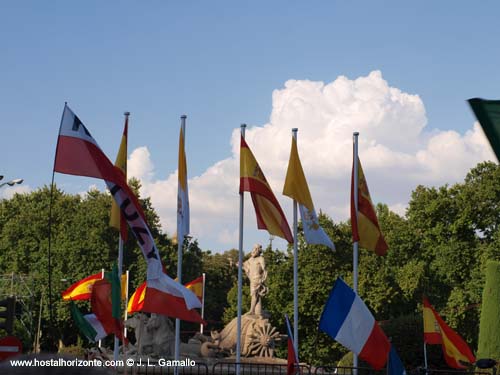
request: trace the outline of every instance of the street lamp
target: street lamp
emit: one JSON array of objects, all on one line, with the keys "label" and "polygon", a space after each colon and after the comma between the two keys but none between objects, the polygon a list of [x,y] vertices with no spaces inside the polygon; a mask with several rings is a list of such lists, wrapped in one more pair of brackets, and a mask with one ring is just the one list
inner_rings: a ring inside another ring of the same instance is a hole
[{"label": "street lamp", "polygon": [[[0,187],[2,187],[6,185],[13,186],[17,184],[21,184],[23,181],[23,179],[14,179],[0,184]],[[3,176],[0,176],[0,177],[4,178],[3,177]],[[0,179],[1,181],[1,178]]]}]

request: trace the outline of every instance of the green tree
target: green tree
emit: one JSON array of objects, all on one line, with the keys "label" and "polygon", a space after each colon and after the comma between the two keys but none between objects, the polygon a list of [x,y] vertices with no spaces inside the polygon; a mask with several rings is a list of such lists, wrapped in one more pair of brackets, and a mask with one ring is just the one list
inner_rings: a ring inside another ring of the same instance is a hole
[{"label": "green tree", "polygon": [[478,354],[478,358],[492,358],[496,360],[500,360],[500,323],[498,318],[500,311],[500,262],[496,261],[490,261],[487,266],[486,271],[486,281],[483,293],[481,314],[479,335]]}]

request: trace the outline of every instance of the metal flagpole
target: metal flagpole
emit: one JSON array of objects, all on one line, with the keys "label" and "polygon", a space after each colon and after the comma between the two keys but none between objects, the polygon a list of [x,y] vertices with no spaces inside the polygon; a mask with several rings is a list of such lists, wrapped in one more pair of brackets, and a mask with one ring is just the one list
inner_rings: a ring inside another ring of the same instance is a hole
[{"label": "metal flagpole", "polygon": [[[126,277],[125,296],[125,303],[124,320],[125,322],[128,318],[128,304],[129,298],[128,300],[129,290],[129,270],[127,270],[126,273]],[[124,327],[124,336],[126,339],[127,335],[127,330],[125,326]]]},{"label": "metal flagpole", "polygon": [[60,126],[58,136],[58,140],[55,153],[51,183],[49,206],[48,225],[48,282],[49,322],[49,332],[54,332],[53,307],[54,306],[52,296],[52,273],[51,250],[52,218],[52,211],[54,196],[55,167],[58,153],[59,136],[60,136],[63,121],[67,106],[67,102],[65,102],[63,113],[61,117]]},{"label": "metal flagpole", "polygon": [[[119,235],[118,259],[118,273],[120,281],[120,285],[121,283],[122,276],[123,262],[123,240],[121,234],[121,229],[120,227]],[[116,361],[118,360],[119,352],[119,341],[118,336],[117,338],[115,334],[114,341],[114,360]],[[123,113],[125,117],[125,122],[128,123],[128,119],[130,114],[131,113],[127,111]],[[120,225],[121,227],[121,221],[123,220],[120,220]],[[121,301],[120,299],[120,303],[121,305]]]},{"label": "metal flagpole", "polygon": [[[105,273],[104,267],[103,269],[102,267],[101,274],[101,279],[104,279]],[[102,340],[99,340],[98,343],[98,347],[101,348],[102,346]]]},{"label": "metal flagpole", "polygon": [[426,371],[427,371],[428,363],[427,358],[426,343],[424,340],[424,363]]},{"label": "metal flagpole", "polygon": [[[240,375],[241,348],[241,332],[242,288],[242,278],[243,256],[243,223],[244,201],[244,193],[240,191],[240,206],[239,229],[239,247],[238,274],[238,278],[237,321],[237,331],[236,354],[236,375]],[[246,124],[241,124],[241,136],[245,139],[245,132]],[[241,146],[240,151],[241,153]]]},{"label": "metal flagpole", "polygon": [[[182,266],[183,248],[184,240],[185,236],[184,231],[180,232],[179,224],[177,230],[178,253],[177,276],[177,280],[182,286]],[[180,357],[180,329],[181,321],[177,318],[175,321],[175,360],[179,361]],[[181,115],[181,131],[183,136],[183,140],[185,140],[185,133],[186,115]],[[177,365],[174,369],[174,374],[178,375],[178,370]]]},{"label": "metal flagpole", "polygon": [[[353,136],[353,172],[354,176],[353,181],[353,190],[356,219],[357,222],[358,218],[358,139],[359,133],[354,131]],[[353,289],[357,294],[358,290],[358,253],[359,249],[358,246],[358,242],[353,242]],[[353,359],[354,375],[357,375],[358,359],[357,355],[353,354]]]},{"label": "metal flagpole", "polygon": [[[298,227],[298,221],[297,202],[294,198],[293,203],[293,223],[294,237],[293,252],[294,256],[293,267],[293,279],[294,301],[294,324],[293,341],[297,356],[299,355],[298,350],[298,290],[298,241],[297,237]],[[298,129],[293,127],[292,132],[293,137],[297,142],[297,135]]]},{"label": "metal flagpole", "polygon": [[[202,303],[201,314],[201,318],[204,319],[204,313],[205,295],[205,287],[206,275],[204,272],[202,275],[203,284],[202,282]],[[203,334],[203,325],[201,322],[200,327],[200,333]]]}]

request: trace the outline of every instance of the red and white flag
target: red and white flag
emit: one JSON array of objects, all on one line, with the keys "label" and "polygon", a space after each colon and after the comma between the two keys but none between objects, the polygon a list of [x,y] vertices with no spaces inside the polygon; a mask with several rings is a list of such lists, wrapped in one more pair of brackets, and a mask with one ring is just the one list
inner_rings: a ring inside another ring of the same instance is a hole
[{"label": "red and white flag", "polygon": [[[200,301],[193,292],[171,278],[163,272],[163,268],[159,254],[141,207],[136,197],[127,184],[124,176],[106,156],[88,130],[66,104],[63,114],[57,146],[54,171],[62,173],[99,178],[105,181],[113,197],[120,208],[140,247],[147,263],[147,276],[148,288],[154,289],[159,293],[163,293],[180,299],[186,310],[202,307]],[[178,312],[174,311],[173,314],[180,314]],[[178,315],[169,315],[174,318]]]}]

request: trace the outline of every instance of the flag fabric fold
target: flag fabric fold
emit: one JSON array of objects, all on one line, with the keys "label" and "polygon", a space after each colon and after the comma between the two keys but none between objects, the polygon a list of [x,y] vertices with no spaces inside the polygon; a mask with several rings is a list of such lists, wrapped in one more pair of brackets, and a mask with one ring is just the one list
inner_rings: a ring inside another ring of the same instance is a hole
[{"label": "flag fabric fold", "polygon": [[187,167],[185,151],[185,139],[183,129],[181,126],[179,141],[178,170],[178,188],[177,211],[177,240],[183,242],[186,235],[188,235],[190,231],[190,222],[189,203],[187,177]]},{"label": "flag fabric fold", "polygon": [[359,296],[339,277],[335,283],[333,288],[326,303],[320,319],[319,329],[327,334],[371,365],[374,369],[379,370],[386,364],[391,345],[388,339],[373,316]]},{"label": "flag fabric fold", "polygon": [[[117,169],[122,172],[126,182],[127,176],[127,150],[128,128],[128,117],[127,115],[125,122],[123,133],[118,153],[114,164]],[[120,208],[113,199],[110,218],[110,226],[115,228],[120,231],[122,240],[126,242],[128,237],[127,230],[127,225],[126,221],[124,217],[121,213]]]},{"label": "flag fabric fold", "polygon": [[444,358],[448,366],[457,369],[463,369],[475,362],[475,358],[467,343],[452,329],[445,322],[429,302],[425,296],[423,302],[424,336],[424,342],[428,344],[441,344],[442,346]]},{"label": "flag fabric fold", "polygon": [[[146,221],[144,213],[136,197],[127,184],[123,174],[110,161],[99,147],[88,130],[66,104],[64,109],[58,141],[54,171],[67,174],[79,175],[104,179],[114,199],[120,208],[126,220],[142,251],[144,258],[147,263],[147,273],[148,287],[167,293],[178,299],[179,306],[186,310],[201,307],[201,303],[194,293],[172,279],[163,272],[163,267],[160,256],[152,235]],[[177,317],[174,310],[172,317]],[[193,309],[193,313],[198,313]]]},{"label": "flag fabric fold", "polygon": [[[388,248],[382,233],[380,229],[375,209],[372,202],[361,164],[358,157],[357,161],[358,169],[358,180],[356,184],[354,181],[354,163],[353,166],[351,180],[351,219],[353,242],[358,242],[359,246],[373,251],[378,255],[385,255]],[[357,189],[358,212],[356,212],[354,197],[354,189]]]},{"label": "flag fabric fold", "polygon": [[312,244],[321,244],[329,247],[333,250],[335,250],[334,244],[319,224],[318,218],[316,213],[308,186],[299,157],[296,140],[292,136],[292,143],[288,167],[284,186],[283,190],[283,194],[295,200],[298,204],[303,226],[304,236],[307,243]]},{"label": "flag fabric fold", "polygon": [[468,100],[469,104],[481,126],[498,160],[500,160],[500,100],[487,100],[479,98],[473,98]]},{"label": "flag fabric fold", "polygon": [[289,243],[293,243],[293,237],[288,223],[284,214],[261,169],[243,137],[241,137],[240,150],[240,183],[239,192],[248,191],[251,196],[257,219],[257,228],[266,230],[271,234],[286,239]]},{"label": "flag fabric fold", "polygon": [[287,345],[287,375],[293,375],[300,372],[300,364],[297,353],[294,347],[294,343],[293,336],[289,319],[287,314],[285,314],[285,320],[288,338]]},{"label": "flag fabric fold", "polygon": [[93,286],[96,281],[102,279],[102,272],[100,272],[89,276],[73,284],[67,289],[61,293],[63,300],[85,300],[90,299],[92,291]]}]

